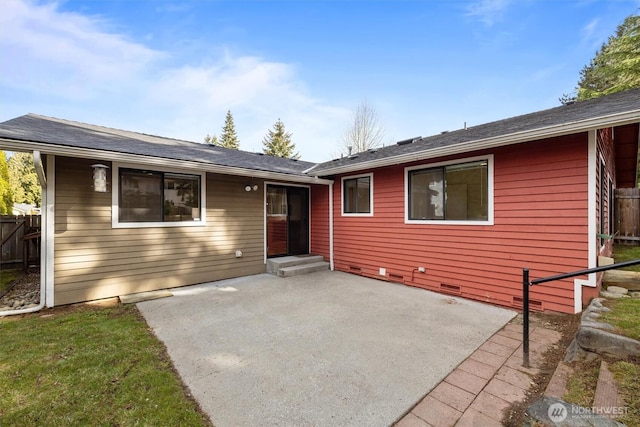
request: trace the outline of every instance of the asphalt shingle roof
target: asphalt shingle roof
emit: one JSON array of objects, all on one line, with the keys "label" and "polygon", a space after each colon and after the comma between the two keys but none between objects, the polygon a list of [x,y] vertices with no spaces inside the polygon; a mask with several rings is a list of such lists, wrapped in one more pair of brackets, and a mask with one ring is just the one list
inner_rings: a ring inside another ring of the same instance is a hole
[{"label": "asphalt shingle roof", "polygon": [[314,165],[313,163],[281,158],[238,150],[234,150],[205,144],[126,131],[32,114],[28,114],[0,123],[0,138],[51,144],[67,147],[82,148],[112,152],[148,156],[176,160],[192,161],[205,164],[226,166],[247,169],[297,175],[304,175],[302,172]]},{"label": "asphalt shingle roof", "polygon": [[357,156],[346,157],[322,163],[313,168],[310,173],[320,176],[325,172],[338,167],[349,166],[355,169],[360,164],[365,168],[367,162],[435,149],[464,144],[479,140],[533,130],[585,120],[593,118],[632,111],[640,111],[640,89],[634,89],[591,100],[582,101],[545,110],[458,130],[418,139],[401,145],[396,144],[365,152],[357,153]]},{"label": "asphalt shingle roof", "polygon": [[480,125],[397,144],[318,164],[274,157],[244,151],[227,149],[199,143],[138,133],[31,114],[26,115],[0,123],[0,138],[22,141],[27,141],[104,151],[195,162],[210,165],[226,166],[252,170],[305,176],[304,171],[313,167],[309,175],[320,177],[330,175],[337,168],[347,167],[351,170],[365,169],[372,162],[383,159],[390,159],[413,153],[428,152],[447,147],[463,147],[477,141],[569,124],[612,115],[632,112],[637,114],[640,122],[640,89],[634,89],[599,98],[575,103]]}]

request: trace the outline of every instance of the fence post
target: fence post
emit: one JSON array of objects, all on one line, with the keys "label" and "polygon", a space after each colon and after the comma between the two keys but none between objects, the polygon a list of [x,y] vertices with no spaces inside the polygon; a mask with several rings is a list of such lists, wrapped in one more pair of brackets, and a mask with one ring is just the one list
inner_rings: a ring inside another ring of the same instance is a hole
[{"label": "fence post", "polygon": [[526,267],[523,270],[523,338],[523,362],[522,366],[529,369],[529,288],[530,284],[529,279],[529,271]]}]

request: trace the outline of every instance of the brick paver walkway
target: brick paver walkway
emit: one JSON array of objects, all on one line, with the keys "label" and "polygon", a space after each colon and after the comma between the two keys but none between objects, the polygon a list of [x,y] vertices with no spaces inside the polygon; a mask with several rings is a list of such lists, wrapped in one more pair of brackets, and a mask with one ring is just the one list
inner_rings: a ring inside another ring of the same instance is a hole
[{"label": "brick paver walkway", "polygon": [[530,368],[522,368],[522,325],[510,322],[488,340],[454,370],[403,418],[395,425],[399,427],[443,427],[447,426],[466,427],[500,427],[504,411],[513,403],[522,401],[531,384],[531,377],[539,372],[544,352],[559,341],[562,336],[559,332],[534,326],[530,330]]}]

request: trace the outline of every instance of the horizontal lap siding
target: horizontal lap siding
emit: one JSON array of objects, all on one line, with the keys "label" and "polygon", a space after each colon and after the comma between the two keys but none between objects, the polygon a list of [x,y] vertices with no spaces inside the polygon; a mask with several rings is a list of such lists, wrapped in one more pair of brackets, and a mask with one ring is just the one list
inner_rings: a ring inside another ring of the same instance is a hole
[{"label": "horizontal lap siding", "polygon": [[[55,253],[55,305],[64,304],[150,290],[174,287],[260,273],[265,271],[263,259],[263,192],[244,192],[245,179],[214,174],[207,174],[206,225],[202,227],[170,227],[113,229],[111,223],[111,192],[97,193],[92,190],[92,164],[97,161],[63,158],[58,157],[56,162]],[[235,258],[235,250],[243,251],[243,258]]]},{"label": "horizontal lap siding", "polygon": [[[588,249],[587,234],[587,139],[585,134],[504,148],[494,151],[494,226],[404,224],[404,165],[374,170],[374,217],[344,217],[340,215],[341,198],[339,187],[334,190],[335,217],[334,238],[334,256],[336,269],[439,291],[442,285],[459,286],[461,296],[512,307],[517,306],[513,298],[521,297],[522,267],[530,268],[533,278],[587,268]],[[532,287],[531,299],[543,302],[543,309],[573,313],[573,280]],[[385,277],[378,275],[381,267],[386,269]],[[426,267],[426,273],[417,272],[417,267]]]},{"label": "horizontal lap siding", "polygon": [[324,256],[325,260],[329,260],[330,255],[329,242],[329,186],[323,185],[311,185],[311,253]]}]

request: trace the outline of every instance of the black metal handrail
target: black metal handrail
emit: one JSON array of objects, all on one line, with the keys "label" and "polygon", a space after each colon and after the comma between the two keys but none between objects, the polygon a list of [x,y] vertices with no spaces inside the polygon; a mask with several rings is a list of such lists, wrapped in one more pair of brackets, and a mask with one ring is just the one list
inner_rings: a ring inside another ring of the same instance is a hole
[{"label": "black metal handrail", "polygon": [[569,273],[559,274],[529,281],[529,269],[525,268],[523,270],[523,357],[523,367],[529,368],[529,287],[535,285],[553,281],[560,280],[583,275],[636,265],[640,264],[640,259],[581,270]]}]

